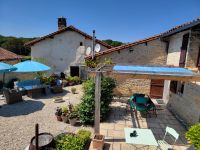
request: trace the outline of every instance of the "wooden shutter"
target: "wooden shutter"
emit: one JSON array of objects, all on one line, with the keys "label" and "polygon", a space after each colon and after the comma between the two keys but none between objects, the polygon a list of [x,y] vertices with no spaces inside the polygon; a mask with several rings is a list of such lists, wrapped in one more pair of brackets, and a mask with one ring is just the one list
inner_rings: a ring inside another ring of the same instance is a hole
[{"label": "wooden shutter", "polygon": [[184,36],[183,34],[183,38],[182,43],[180,56],[179,65],[181,67],[185,67],[185,63],[187,51],[188,42],[189,38],[189,34],[185,34]]}]

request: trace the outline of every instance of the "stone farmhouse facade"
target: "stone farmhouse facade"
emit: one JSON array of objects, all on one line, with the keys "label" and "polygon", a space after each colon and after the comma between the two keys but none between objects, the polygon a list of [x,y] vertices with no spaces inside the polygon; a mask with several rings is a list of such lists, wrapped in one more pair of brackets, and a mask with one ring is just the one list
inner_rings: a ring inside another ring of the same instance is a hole
[{"label": "stone farmhouse facade", "polygon": [[[31,48],[31,58],[40,61],[50,66],[52,72],[57,73],[63,72],[67,74],[68,75],[76,76],[80,76],[81,77],[84,72],[84,58],[86,54],[86,50],[88,47],[92,47],[92,36],[88,35],[88,34],[81,31],[73,26],[67,26],[66,19],[62,17],[58,19],[58,31],[54,32],[42,37],[29,42],[24,45],[26,46],[30,46]],[[104,51],[106,49],[111,48],[111,46],[97,39],[96,40],[95,42],[99,44],[101,48],[101,51]]]},{"label": "stone farmhouse facade", "polygon": [[[170,66],[174,66],[183,67],[199,73],[200,65],[200,18],[197,19],[179,26],[173,28],[163,33],[148,38],[124,45],[112,48],[95,54],[95,58],[102,62],[106,59],[110,58],[114,64],[124,64],[139,65]],[[182,82],[162,80],[157,80],[135,79],[129,77],[119,78],[115,73],[115,75],[111,73],[110,76],[114,77],[117,81],[117,93],[125,96],[129,96],[135,92],[144,93],[149,95],[154,98],[162,98],[165,102],[170,110],[171,110],[179,116],[189,125],[196,124],[194,123],[200,122],[200,83],[196,82]],[[91,59],[91,55],[85,58],[87,59]]]}]

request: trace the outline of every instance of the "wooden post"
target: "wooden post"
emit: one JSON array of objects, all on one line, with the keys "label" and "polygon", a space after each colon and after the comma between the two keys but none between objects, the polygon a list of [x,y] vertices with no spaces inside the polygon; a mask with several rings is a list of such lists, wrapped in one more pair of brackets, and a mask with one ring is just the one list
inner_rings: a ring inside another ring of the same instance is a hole
[{"label": "wooden post", "polygon": [[39,131],[39,125],[37,123],[35,126],[35,138],[36,144],[35,142],[36,150],[39,150],[38,139],[39,141],[38,137]]},{"label": "wooden post", "polygon": [[100,134],[100,106],[101,90],[101,72],[97,71],[96,73],[95,82],[95,122],[94,133],[96,134]]}]

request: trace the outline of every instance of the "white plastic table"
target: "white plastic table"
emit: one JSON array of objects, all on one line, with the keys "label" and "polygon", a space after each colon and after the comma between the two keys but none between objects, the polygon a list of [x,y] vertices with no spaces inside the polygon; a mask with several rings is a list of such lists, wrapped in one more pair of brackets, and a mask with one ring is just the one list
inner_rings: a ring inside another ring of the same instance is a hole
[{"label": "white plastic table", "polygon": [[[158,144],[151,130],[149,129],[133,128],[124,128],[125,133],[125,137],[126,143],[131,144],[150,146],[156,146],[157,148]],[[135,130],[137,132],[137,136],[135,137],[130,137],[130,133],[131,133]]]}]

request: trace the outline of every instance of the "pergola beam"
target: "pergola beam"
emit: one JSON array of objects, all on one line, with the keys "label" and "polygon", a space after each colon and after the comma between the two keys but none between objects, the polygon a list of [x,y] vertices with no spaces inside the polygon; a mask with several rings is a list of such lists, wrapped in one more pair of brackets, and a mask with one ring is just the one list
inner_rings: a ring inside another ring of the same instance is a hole
[{"label": "pergola beam", "polygon": [[179,75],[181,76],[175,75],[165,75],[149,74],[140,74],[126,73],[114,72],[112,73],[117,74],[118,77],[126,75],[127,77],[127,75],[131,77],[129,78],[142,79],[159,79],[168,80],[183,81],[195,81],[199,82],[198,81],[200,82],[200,76],[189,76]]}]

